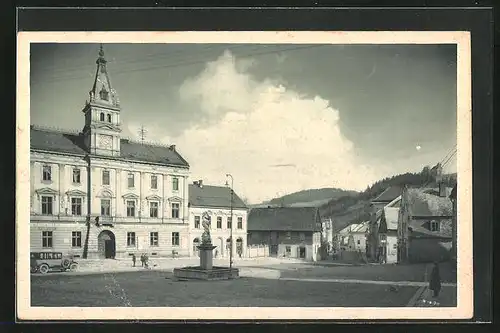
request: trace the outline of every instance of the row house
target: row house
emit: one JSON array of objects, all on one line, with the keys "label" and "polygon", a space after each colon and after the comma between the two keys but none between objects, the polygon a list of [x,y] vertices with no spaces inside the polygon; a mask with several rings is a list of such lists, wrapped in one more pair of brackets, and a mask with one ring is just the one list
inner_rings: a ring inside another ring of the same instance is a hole
[{"label": "row house", "polygon": [[248,245],[263,245],[269,248],[269,256],[280,257],[297,258],[312,261],[320,260],[321,252],[321,243],[322,223],[318,209],[315,207],[269,207],[265,208],[252,208],[248,217]]},{"label": "row house", "polygon": [[367,240],[366,251],[367,257],[373,260],[378,260],[381,249],[379,241],[380,238],[378,233],[380,226],[380,221],[382,216],[383,208],[390,204],[397,198],[401,196],[402,188],[401,186],[396,185],[394,186],[390,186],[379,195],[371,201],[370,206],[371,210],[369,228],[367,236]]},{"label": "row house", "polygon": [[398,257],[401,262],[423,262],[444,261],[450,259],[453,237],[453,204],[449,197],[452,189],[441,183],[437,189],[433,188],[417,188],[405,187],[402,194],[402,198],[398,222]]},{"label": "row house", "polygon": [[214,253],[214,257],[221,257],[228,258],[231,250],[233,258],[247,256],[247,222],[248,208],[242,200],[231,188],[221,186],[205,185],[202,180],[198,180],[189,185],[189,222],[190,228],[189,237],[191,246],[190,249],[190,254],[194,256],[198,256],[198,247],[201,243],[202,235],[204,231],[202,224],[202,218],[204,214],[208,214],[210,221],[210,231],[213,245],[215,245]]},{"label": "row house", "polygon": [[127,256],[141,252],[147,252],[153,255],[189,254],[188,182],[189,165],[174,146],[144,144],[121,138],[121,107],[116,93],[111,85],[102,48],[96,61],[97,70],[93,86],[83,109],[84,117],[83,131],[77,133],[30,127],[30,211],[31,251],[54,251],[67,253],[86,258],[111,258]]}]

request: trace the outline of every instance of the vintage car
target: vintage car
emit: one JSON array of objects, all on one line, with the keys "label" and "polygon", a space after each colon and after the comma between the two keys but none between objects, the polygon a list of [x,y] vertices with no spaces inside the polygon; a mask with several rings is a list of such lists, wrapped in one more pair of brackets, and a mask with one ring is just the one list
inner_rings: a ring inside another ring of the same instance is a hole
[{"label": "vintage car", "polygon": [[74,261],[72,256],[65,256],[60,252],[30,252],[30,269],[31,273],[39,272],[45,274],[51,271],[60,271],[75,270],[78,266],[77,262]]}]

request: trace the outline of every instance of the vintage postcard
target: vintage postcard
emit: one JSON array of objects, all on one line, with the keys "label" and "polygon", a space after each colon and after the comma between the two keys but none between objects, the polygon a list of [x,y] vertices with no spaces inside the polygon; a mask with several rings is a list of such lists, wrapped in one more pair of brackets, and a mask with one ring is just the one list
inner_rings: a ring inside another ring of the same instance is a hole
[{"label": "vintage postcard", "polygon": [[471,48],[469,32],[292,32],[22,32],[18,34],[16,227],[17,247],[17,318],[29,320],[181,320],[284,319],[469,319],[473,312],[472,237]]}]

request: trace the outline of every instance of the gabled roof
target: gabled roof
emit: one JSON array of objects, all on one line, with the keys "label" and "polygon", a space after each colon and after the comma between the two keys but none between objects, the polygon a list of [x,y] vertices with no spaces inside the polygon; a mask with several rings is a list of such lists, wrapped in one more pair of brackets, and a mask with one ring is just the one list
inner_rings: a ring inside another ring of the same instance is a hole
[{"label": "gabled roof", "polygon": [[[32,150],[40,150],[66,154],[74,154],[84,156],[87,154],[84,144],[84,138],[82,134],[64,132],[46,129],[34,128],[30,128],[30,146]],[[189,165],[184,159],[176,150],[166,146],[155,145],[138,143],[130,141],[126,139],[121,139],[121,147],[120,145],[121,154],[119,158],[127,160],[165,165],[170,165],[182,167],[189,167]]]},{"label": "gabled roof", "polygon": [[369,225],[369,221],[367,221],[360,223],[351,225],[350,233],[365,233],[368,229]]},{"label": "gabled roof", "polygon": [[408,207],[412,216],[427,217],[443,217],[452,216],[452,204],[451,200],[447,197],[443,197],[437,196],[429,193],[425,193],[425,189],[408,188],[407,193]]},{"label": "gabled roof", "polygon": [[[193,184],[189,184],[189,205],[192,207],[202,207],[225,208],[229,209],[231,205],[230,202],[230,188],[222,186],[218,186],[204,185],[201,186]],[[246,205],[236,193],[233,193],[233,203],[232,207],[235,209],[247,209]]]},{"label": "gabled roof", "polygon": [[318,209],[314,207],[275,207],[273,208],[255,208],[251,210],[248,216],[248,231],[321,231],[321,223],[318,211]]},{"label": "gabled roof", "polygon": [[402,187],[397,185],[393,186],[391,186],[374,199],[373,198],[372,202],[390,202],[397,198],[401,193],[402,191]]},{"label": "gabled roof", "polygon": [[384,207],[382,216],[380,226],[379,232],[385,232],[389,230],[393,230],[393,231],[398,229],[399,207]]}]

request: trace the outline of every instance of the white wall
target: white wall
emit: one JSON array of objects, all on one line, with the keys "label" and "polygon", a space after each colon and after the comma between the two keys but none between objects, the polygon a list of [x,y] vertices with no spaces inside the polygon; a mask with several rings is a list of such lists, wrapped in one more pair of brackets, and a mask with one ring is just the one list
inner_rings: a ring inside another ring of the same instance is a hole
[{"label": "white wall", "polygon": [[[202,216],[205,211],[211,215],[211,236],[213,245],[217,246],[216,250],[219,257],[228,257],[229,254],[226,248],[226,240],[230,238],[231,230],[227,226],[227,219],[231,216],[231,212],[229,208],[190,207],[189,212],[189,228],[190,252],[192,256],[197,255],[196,250],[194,247],[194,241],[197,237],[201,243],[201,237],[204,231],[202,224]],[[243,252],[242,256],[245,257],[247,249],[247,210],[241,209],[233,209],[233,216],[232,223],[234,244],[233,245],[233,256],[237,257],[236,240],[240,238],[242,239]],[[200,224],[199,228],[195,228],[195,216],[199,216],[200,220]],[[222,217],[222,228],[217,228],[217,217]],[[237,226],[238,217],[242,217],[242,229],[238,229]]]}]

